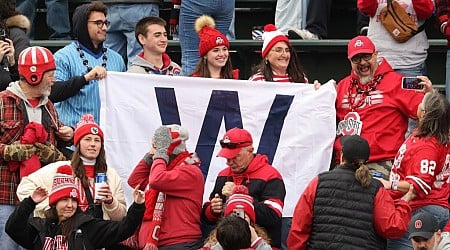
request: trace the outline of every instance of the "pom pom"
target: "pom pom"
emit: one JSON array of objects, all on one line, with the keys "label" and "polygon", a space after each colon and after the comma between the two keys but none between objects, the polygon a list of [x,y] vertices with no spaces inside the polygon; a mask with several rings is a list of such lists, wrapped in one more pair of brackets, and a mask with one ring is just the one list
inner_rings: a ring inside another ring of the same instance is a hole
[{"label": "pom pom", "polygon": [[243,185],[236,185],[234,188],[232,193],[235,194],[242,194],[249,195],[249,192],[247,187]]},{"label": "pom pom", "polygon": [[65,165],[58,167],[57,172],[57,173],[69,175],[72,175],[72,169],[71,167],[67,165]]},{"label": "pom pom", "polygon": [[268,24],[264,26],[264,32],[268,32],[275,31],[277,30],[276,26],[272,24]]},{"label": "pom pom", "polygon": [[208,26],[212,28],[215,28],[215,22],[213,18],[207,15],[201,15],[195,22],[195,30],[198,34],[204,27]]},{"label": "pom pom", "polygon": [[94,116],[91,114],[85,114],[81,116],[80,120],[77,124],[77,128],[82,126],[86,124],[90,124],[95,123]]}]

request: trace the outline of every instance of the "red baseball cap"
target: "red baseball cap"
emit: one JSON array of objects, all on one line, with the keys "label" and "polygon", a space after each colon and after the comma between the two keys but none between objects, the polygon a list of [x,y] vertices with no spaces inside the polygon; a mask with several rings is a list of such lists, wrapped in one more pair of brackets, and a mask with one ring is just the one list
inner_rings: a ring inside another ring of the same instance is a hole
[{"label": "red baseball cap", "polygon": [[348,59],[350,59],[356,55],[358,54],[365,53],[370,54],[375,52],[375,46],[371,40],[366,36],[358,36],[350,40],[350,41],[348,45]]},{"label": "red baseball cap", "polygon": [[217,156],[223,157],[227,159],[235,158],[240,151],[243,147],[251,146],[253,142],[251,134],[247,130],[235,127],[235,128],[228,130],[220,141],[220,144],[222,148],[219,152]]}]

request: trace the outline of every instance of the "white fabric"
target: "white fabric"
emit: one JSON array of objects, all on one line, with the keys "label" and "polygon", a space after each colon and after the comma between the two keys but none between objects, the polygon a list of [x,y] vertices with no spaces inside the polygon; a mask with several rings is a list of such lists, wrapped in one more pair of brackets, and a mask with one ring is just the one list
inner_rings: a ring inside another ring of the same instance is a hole
[{"label": "white fabric", "polygon": [[[187,142],[187,147],[190,152],[195,151],[200,132],[203,123],[208,124],[208,121],[204,121],[212,90],[234,91],[238,93],[242,123],[245,129],[249,130],[253,137],[255,150],[257,150],[262,132],[269,110],[276,95],[288,95],[295,96],[284,121],[279,142],[272,165],[280,171],[284,179],[287,193],[283,213],[286,217],[292,216],[297,200],[310,180],[319,173],[328,170],[332,152],[332,147],[335,137],[335,107],[336,91],[334,85],[329,82],[316,91],[311,84],[304,84],[261,82],[257,84],[250,81],[218,79],[135,74],[129,73],[108,72],[108,77],[100,82],[101,110],[101,127],[105,134],[105,146],[108,162],[113,162],[119,175],[126,181],[127,177],[151,146],[151,139],[155,129],[161,125],[161,120],[154,87],[174,88],[182,126],[189,130],[190,138]],[[225,132],[225,126],[223,120],[217,136],[205,185],[204,200],[207,200],[219,171],[227,166],[225,159],[216,156],[220,148],[219,141]],[[127,196],[127,201],[131,201],[131,188],[125,185]]]}]

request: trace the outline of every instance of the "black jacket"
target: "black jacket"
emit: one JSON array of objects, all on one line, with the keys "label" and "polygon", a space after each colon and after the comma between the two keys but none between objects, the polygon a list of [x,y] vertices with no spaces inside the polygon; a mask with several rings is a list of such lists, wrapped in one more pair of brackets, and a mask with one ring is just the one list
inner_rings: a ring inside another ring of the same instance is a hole
[{"label": "black jacket", "polygon": [[[105,247],[123,241],[132,235],[140,224],[142,220],[146,205],[133,203],[130,207],[126,216],[120,221],[113,221],[98,219],[78,211],[75,213],[76,219],[76,228],[72,233],[68,242],[68,250],[74,250],[82,249],[89,250],[93,250]],[[36,205],[31,198],[25,198],[10,216],[6,224],[5,229],[6,233],[15,241],[24,248],[30,249],[41,250],[46,237],[54,238],[61,233],[58,225],[49,221],[45,218],[33,217],[28,219],[28,223],[24,223],[24,218],[28,218],[32,213]]]}]

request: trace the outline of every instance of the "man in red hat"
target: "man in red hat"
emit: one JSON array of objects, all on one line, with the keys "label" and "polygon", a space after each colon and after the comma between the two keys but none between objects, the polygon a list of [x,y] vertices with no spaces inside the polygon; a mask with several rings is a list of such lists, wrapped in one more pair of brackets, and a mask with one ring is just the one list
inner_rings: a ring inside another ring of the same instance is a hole
[{"label": "man in red hat", "polygon": [[252,136],[247,130],[239,128],[234,128],[227,131],[220,142],[222,148],[217,156],[226,158],[228,167],[219,172],[214,188],[210,195],[210,201],[203,204],[202,217],[203,221],[209,224],[216,224],[218,220],[222,215],[224,211],[223,205],[231,194],[236,185],[243,185],[247,187],[249,191],[249,195],[253,197],[253,203],[256,220],[256,224],[266,229],[271,240],[272,247],[277,248],[281,248],[281,227],[282,213],[286,191],[282,177],[276,168],[269,164],[267,156],[254,153]]},{"label": "man in red hat", "polygon": [[[11,172],[8,162],[13,161],[24,161],[36,154],[43,165],[58,160],[64,159],[63,155],[56,149],[55,145],[69,144],[73,136],[73,129],[64,125],[58,120],[58,116],[53,104],[48,98],[52,86],[55,82],[54,72],[55,68],[55,62],[52,54],[48,49],[41,47],[29,47],[20,53],[18,61],[19,81],[12,82],[5,91],[0,92],[0,159],[0,229],[3,229],[7,219],[19,202],[15,192],[20,181],[19,168]],[[45,144],[21,144],[20,139],[26,125],[31,122],[42,124],[48,134],[48,138]],[[0,237],[4,249],[22,249],[6,235],[2,233]]]},{"label": "man in red hat", "polygon": [[[393,160],[405,138],[405,133],[408,127],[408,118],[417,119],[417,108],[423,98],[424,93],[432,89],[430,80],[426,77],[417,77],[422,81],[418,84],[425,86],[420,90],[410,90],[402,88],[402,75],[395,72],[384,58],[379,58],[374,44],[367,36],[357,36],[348,43],[348,56],[352,69],[350,75],[341,80],[337,86],[336,112],[338,121],[337,137],[333,147],[338,157],[342,147],[339,142],[342,135],[359,135],[367,140],[371,149],[371,154],[367,165],[371,171],[381,173],[383,178],[388,179]],[[340,160],[337,156],[336,161]]]}]

